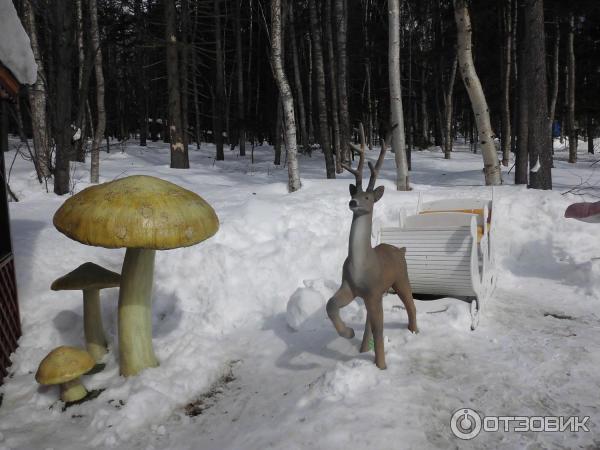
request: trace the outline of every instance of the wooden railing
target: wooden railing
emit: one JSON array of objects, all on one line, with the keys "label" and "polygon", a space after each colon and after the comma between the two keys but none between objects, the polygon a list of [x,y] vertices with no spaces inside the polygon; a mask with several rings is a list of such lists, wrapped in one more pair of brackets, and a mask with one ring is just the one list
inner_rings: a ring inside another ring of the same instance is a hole
[{"label": "wooden railing", "polygon": [[10,365],[10,355],[16,349],[18,339],[21,335],[21,331],[19,311],[17,297],[17,293],[13,254],[6,254],[0,261],[0,385],[7,374],[7,369]]}]

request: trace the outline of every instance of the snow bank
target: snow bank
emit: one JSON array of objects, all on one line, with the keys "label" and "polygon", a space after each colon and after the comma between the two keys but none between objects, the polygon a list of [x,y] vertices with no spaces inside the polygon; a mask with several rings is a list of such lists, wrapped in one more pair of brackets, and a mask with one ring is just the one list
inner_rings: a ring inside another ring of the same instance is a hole
[{"label": "snow bank", "polygon": [[8,68],[20,83],[25,84],[33,84],[37,78],[37,65],[35,62],[29,38],[23,27],[15,9],[12,0],[0,0],[0,62]]},{"label": "snow bank", "polygon": [[[490,414],[592,414],[596,408],[588,398],[600,388],[596,371],[600,361],[597,308],[600,293],[598,225],[562,219],[562,213],[575,198],[507,186],[498,189],[493,210],[499,277],[496,293],[482,308],[479,328],[471,333],[468,304],[452,298],[417,302],[418,336],[407,332],[407,315],[396,295],[384,297],[387,371],[377,370],[371,353],[357,353],[366,314],[360,300],[342,310],[343,319],[358,333],[353,340],[340,339],[326,317],[324,304],[337,288],[347,250],[351,214],[347,206],[349,177],[324,181],[321,157],[301,158],[303,189],[291,195],[286,192],[286,170],[272,167],[270,149],[257,149],[255,166],[228,154],[228,161],[212,164],[213,146],[191,154],[192,168],[184,172],[168,169],[168,144],[143,149],[132,145],[125,153],[101,154],[103,180],[131,174],[153,174],[199,193],[216,209],[222,227],[213,238],[191,248],[157,252],[153,316],[154,346],[161,365],[128,379],[118,376],[116,326],[117,289],[102,291],[102,311],[111,346],[105,371],[82,379],[89,389],[105,389],[96,399],[62,412],[56,388],[37,387],[33,376],[40,360],[56,345],[83,345],[81,292],[50,292],[50,283],[87,260],[120,272],[124,251],[83,246],[56,232],[51,218],[64,199],[40,192],[29,163],[17,161],[10,182],[22,201],[10,206],[24,334],[1,392],[5,396],[0,411],[0,448],[209,448],[230,449],[449,448],[457,446],[448,426],[452,411],[469,406]],[[396,225],[400,207],[415,207],[419,190],[430,198],[490,196],[485,186],[449,188],[438,184],[482,181],[480,156],[456,151],[449,162],[435,152],[414,152],[412,177],[420,182],[412,192],[395,192],[393,154],[381,170],[381,181],[389,189],[376,207],[374,227]],[[476,448],[554,447],[564,443],[560,434],[506,435],[498,432],[476,441]],[[237,360],[231,389],[227,387],[214,408],[193,419],[184,415],[185,404],[203,397],[228,369]],[[77,191],[85,187],[90,172],[76,164]],[[569,441],[568,448],[591,443],[585,432]]]}]

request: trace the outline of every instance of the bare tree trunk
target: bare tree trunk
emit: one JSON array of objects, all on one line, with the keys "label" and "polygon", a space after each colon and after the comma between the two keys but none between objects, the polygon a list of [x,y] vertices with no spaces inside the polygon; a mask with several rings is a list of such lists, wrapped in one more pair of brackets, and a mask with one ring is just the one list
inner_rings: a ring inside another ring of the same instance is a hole
[{"label": "bare tree trunk", "polygon": [[321,30],[321,26],[318,19],[318,14],[315,0],[309,0],[310,22],[313,48],[314,68],[316,71],[316,85],[318,104],[319,127],[321,146],[325,156],[326,172],[327,178],[335,178],[335,168],[329,135],[329,127],[327,117],[327,105],[324,66],[322,46]]},{"label": "bare tree trunk", "polygon": [[170,163],[170,168],[189,168],[189,162],[187,149],[184,142],[181,100],[181,91],[179,73],[179,63],[176,32],[176,15],[175,0],[164,0],[165,16],[165,28],[166,50],[168,97],[168,105],[170,154],[171,158]]},{"label": "bare tree trunk", "polygon": [[524,37],[528,47],[526,64],[519,74],[528,80],[527,92],[528,102],[528,133],[529,177],[529,187],[537,189],[552,189],[551,169],[552,165],[552,159],[548,117],[548,107],[545,48],[543,0],[525,0],[524,19],[526,24]]},{"label": "bare tree trunk", "polygon": [[511,135],[511,151],[516,155],[516,149],[519,114],[518,99],[519,95],[518,80],[518,70],[517,47],[517,37],[519,0],[513,0],[512,17],[512,23],[511,27],[512,31],[511,36],[511,50],[512,82],[513,86],[512,93],[512,102],[513,108],[512,112]]},{"label": "bare tree trunk", "polygon": [[76,12],[78,59],[78,80],[79,108],[76,126],[80,129],[80,139],[74,142],[75,150],[75,157],[77,162],[85,162],[85,142],[86,138],[85,121],[85,106],[87,94],[87,86],[84,90],[84,82],[87,83],[86,76],[86,61],[84,47],[84,30],[83,9],[82,0],[76,0]]},{"label": "bare tree trunk", "polygon": [[271,58],[275,79],[277,83],[283,108],[285,145],[287,150],[288,170],[288,191],[293,192],[301,189],[301,183],[297,157],[297,146],[293,96],[283,67],[282,44],[282,23],[281,0],[272,0],[271,5],[271,21],[272,25],[271,34]]},{"label": "bare tree trunk", "polygon": [[[527,64],[528,54],[528,47],[526,42],[525,33],[524,15],[522,12],[519,16],[518,63],[518,125],[515,167],[515,184],[528,184],[528,150],[529,128],[528,114],[529,110],[528,101],[528,82],[525,68]],[[521,10],[525,9],[523,3],[521,3]]]},{"label": "bare tree trunk", "polygon": [[183,140],[185,151],[189,158],[188,148],[190,140],[189,135],[189,89],[190,33],[190,17],[189,0],[181,0],[181,40],[180,53],[181,57],[180,62],[180,88],[181,110],[181,127]]},{"label": "bare tree trunk", "polygon": [[571,11],[569,15],[569,27],[567,47],[568,85],[568,118],[569,140],[569,163],[575,163],[577,160],[577,153],[578,135],[575,123],[575,85],[576,81],[575,76],[574,34],[574,15]]},{"label": "bare tree trunk", "polygon": [[552,128],[554,121],[559,88],[559,60],[560,38],[560,24],[558,15],[555,16],[555,31],[553,45],[552,77],[552,90],[549,111],[550,127],[552,136]]},{"label": "bare tree trunk", "polygon": [[341,141],[340,132],[340,127],[338,111],[338,87],[336,79],[336,66],[334,54],[333,36],[332,29],[332,9],[331,0],[326,0],[325,5],[326,12],[325,16],[327,43],[329,76],[331,111],[333,138],[334,150],[336,157],[335,165],[337,174],[343,173],[342,163],[343,161],[342,148],[346,147],[348,141]]},{"label": "bare tree trunk", "polygon": [[594,126],[592,112],[588,110],[587,115],[587,133],[588,153],[590,154],[594,154]]},{"label": "bare tree trunk", "polygon": [[240,156],[245,156],[245,147],[246,139],[244,105],[244,79],[242,46],[241,27],[241,4],[242,0],[235,0],[235,27],[236,49],[237,79],[237,120],[239,148]]},{"label": "bare tree trunk", "polygon": [[136,19],[136,48],[135,52],[136,56],[136,72],[137,84],[136,82],[138,124],[140,136],[139,135],[140,146],[146,146],[148,133],[148,87],[144,67],[146,62],[144,46],[144,36],[145,32],[144,21],[144,16],[142,6],[142,0],[135,0],[134,7],[134,12]]},{"label": "bare tree trunk", "polygon": [[220,0],[214,0],[215,39],[216,65],[214,108],[214,136],[216,147],[216,160],[224,160],[223,139],[223,115],[224,93],[224,82],[223,78],[224,74],[221,23]]},{"label": "bare tree trunk", "polygon": [[9,113],[8,100],[0,98],[0,157],[4,158],[4,152],[8,152],[9,150],[8,133],[9,135]]},{"label": "bare tree trunk", "polygon": [[290,1],[288,4],[290,38],[294,73],[294,82],[296,90],[301,140],[301,145],[305,151],[308,149],[309,143],[308,131],[306,121],[306,117],[304,103],[304,98],[302,82],[296,38],[295,29],[295,22],[293,10],[294,1]]},{"label": "bare tree trunk", "polygon": [[72,99],[72,83],[71,68],[73,59],[73,44],[75,40],[73,6],[72,2],[57,2],[52,9],[53,15],[53,29],[52,38],[55,52],[54,101],[54,134],[56,146],[56,163],[54,177],[54,192],[60,196],[70,192],[70,162],[73,158],[72,136],[73,131],[71,127]]},{"label": "bare tree trunk", "polygon": [[99,161],[100,145],[103,138],[106,125],[105,97],[105,91],[102,61],[102,53],[100,43],[96,0],[89,0],[89,10],[90,18],[92,47],[94,52],[94,62],[96,83],[97,113],[97,123],[91,151],[91,166],[90,179],[91,183],[99,183]]},{"label": "bare tree trunk", "polygon": [[424,149],[428,148],[430,144],[429,139],[429,120],[427,104],[428,102],[427,98],[426,79],[427,66],[425,62],[421,68],[421,95],[420,106],[421,130],[420,148]]},{"label": "bare tree trunk", "polygon": [[484,163],[485,185],[498,185],[502,183],[500,167],[494,142],[494,135],[491,125],[489,111],[484,93],[473,63],[471,38],[472,30],[468,8],[465,0],[454,0],[454,10],[458,33],[457,38],[458,44],[457,48],[461,75],[471,102],[477,126]]},{"label": "bare tree trunk", "polygon": [[450,159],[453,146],[452,119],[453,111],[453,94],[458,62],[458,56],[456,53],[452,63],[448,85],[444,96],[445,110],[445,125],[444,130],[445,134],[444,145],[444,151],[445,159]]},{"label": "bare tree trunk", "polygon": [[373,145],[374,133],[373,106],[372,96],[371,81],[371,72],[370,61],[368,58],[365,63],[366,90],[367,120],[367,140],[369,149],[372,150]]},{"label": "bare tree trunk", "polygon": [[[338,85],[337,94],[339,103],[340,140],[342,148],[342,159],[346,161],[350,161],[349,148],[347,144],[350,140],[350,125],[348,101],[347,72],[347,16],[348,12],[345,0],[335,0],[334,5],[335,11],[337,50],[337,81]],[[334,59],[330,60],[334,65]],[[344,151],[347,147],[348,150]]]},{"label": "bare tree trunk", "polygon": [[389,0],[388,4],[389,38],[389,51],[388,49],[390,98],[392,134],[392,147],[395,153],[396,171],[396,184],[397,190],[402,191],[410,190],[408,167],[406,158],[404,122],[401,91],[400,76],[400,13],[399,0]]},{"label": "bare tree trunk", "polygon": [[309,147],[314,142],[315,136],[313,113],[313,107],[314,89],[313,76],[314,78],[313,69],[312,40],[309,33],[306,37],[307,41],[308,61],[308,102],[307,119],[308,125]]},{"label": "bare tree trunk", "polygon": [[23,0],[24,14],[24,23],[30,38],[31,45],[38,70],[38,75],[36,81],[28,90],[28,95],[31,109],[31,113],[33,140],[37,165],[43,177],[48,178],[51,173],[51,166],[49,144],[47,112],[46,109],[46,100],[45,73],[41,53],[38,42],[35,15],[31,4],[31,0]]},{"label": "bare tree trunk", "polygon": [[281,165],[281,157],[282,135],[282,130],[284,126],[283,121],[283,107],[281,99],[281,96],[279,96],[277,104],[277,111],[275,127],[274,144],[274,162],[273,164],[278,166]]},{"label": "bare tree trunk", "polygon": [[501,114],[502,118],[501,133],[502,139],[501,143],[502,149],[502,165],[508,166],[510,157],[511,139],[510,93],[510,82],[512,54],[512,0],[505,0],[503,7],[503,17],[502,19],[504,36],[503,37],[504,43],[502,55],[502,110]]}]

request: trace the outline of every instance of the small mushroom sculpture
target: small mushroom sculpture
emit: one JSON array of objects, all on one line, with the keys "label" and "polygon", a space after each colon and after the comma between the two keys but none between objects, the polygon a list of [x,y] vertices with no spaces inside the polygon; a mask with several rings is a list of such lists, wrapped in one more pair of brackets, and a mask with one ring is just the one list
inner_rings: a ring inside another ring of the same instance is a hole
[{"label": "small mushroom sculpture", "polygon": [[53,221],[56,228],[65,235],[83,244],[108,248],[127,248],[121,273],[118,313],[119,353],[120,373],[125,376],[134,375],[145,368],[159,365],[152,345],[152,304],[151,300],[155,255],[155,251],[189,246],[199,243],[215,234],[219,226],[217,215],[211,206],[195,193],[169,182],[150,176],[131,176],[87,188],[65,201],[55,214]]},{"label": "small mushroom sculpture", "polygon": [[582,221],[590,223],[600,223],[600,201],[592,203],[588,202],[576,203],[572,204],[566,209],[564,214],[565,218],[573,218]]},{"label": "small mushroom sculpture", "polygon": [[89,353],[97,363],[102,359],[107,352],[107,341],[103,326],[100,305],[100,289],[118,287],[120,283],[121,276],[117,273],[111,271],[91,262],[86,262],[71,272],[55,280],[51,285],[51,289],[55,291],[72,290],[83,290],[83,296],[84,332],[86,343],[86,348]]},{"label": "small mushroom sculpture", "polygon": [[35,376],[37,383],[44,385],[60,385],[61,395],[61,399],[66,403],[76,402],[83,399],[89,393],[81,382],[80,377],[92,369],[95,365],[95,361],[89,353],[83,350],[74,347],[64,346],[60,346],[49,353],[41,362]]}]

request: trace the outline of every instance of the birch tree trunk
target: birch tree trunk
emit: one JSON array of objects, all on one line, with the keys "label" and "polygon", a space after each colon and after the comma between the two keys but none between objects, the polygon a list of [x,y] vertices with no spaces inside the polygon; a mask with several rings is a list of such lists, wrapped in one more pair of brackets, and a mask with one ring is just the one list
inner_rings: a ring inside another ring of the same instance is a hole
[{"label": "birch tree trunk", "polygon": [[91,183],[99,183],[99,161],[100,145],[103,138],[106,126],[105,98],[105,91],[102,61],[102,53],[100,43],[96,0],[89,0],[89,10],[90,18],[92,47],[94,52],[94,63],[96,83],[97,111],[97,123],[93,140],[91,152],[91,166],[90,179]]},{"label": "birch tree trunk", "polygon": [[475,117],[484,164],[484,172],[486,185],[498,185],[502,183],[500,167],[494,143],[494,135],[491,125],[489,111],[483,90],[475,69],[472,57],[472,43],[471,38],[472,30],[468,8],[465,0],[454,0],[454,13],[457,26],[457,49],[461,75],[471,103]]},{"label": "birch tree trunk", "polygon": [[309,145],[308,129],[307,129],[302,80],[300,72],[300,68],[295,29],[295,22],[293,10],[294,1],[290,1],[288,5],[290,39],[294,72],[294,82],[296,90],[296,96],[297,100],[300,130],[301,140],[301,145],[306,153]]},{"label": "birch tree trunk", "polygon": [[48,178],[51,174],[51,165],[49,147],[48,124],[46,106],[46,88],[44,82],[46,78],[37,35],[35,15],[31,4],[31,0],[23,0],[24,14],[24,23],[29,36],[38,71],[36,82],[28,89],[28,94],[31,110],[33,141],[37,166],[44,178]]},{"label": "birch tree trunk", "polygon": [[284,123],[284,138],[287,151],[288,167],[288,191],[293,192],[301,189],[301,183],[297,157],[296,125],[295,120],[293,95],[283,67],[282,46],[282,23],[281,0],[272,0],[271,5],[271,60],[275,79],[279,90],[281,102],[283,107]]},{"label": "birch tree trunk", "polygon": [[183,128],[181,98],[181,90],[179,74],[179,63],[176,30],[176,15],[175,0],[164,0],[165,16],[166,61],[167,65],[168,109],[169,124],[168,124],[170,148],[170,168],[189,168],[189,162],[188,155],[183,136]]},{"label": "birch tree trunk", "polygon": [[569,16],[569,27],[567,47],[568,89],[568,119],[569,141],[569,163],[575,163],[577,160],[577,130],[575,124],[575,67],[574,44],[574,14],[571,12]]},{"label": "birch tree trunk", "polygon": [[309,0],[310,21],[313,49],[314,67],[316,74],[317,107],[318,111],[319,123],[320,141],[322,149],[325,155],[326,173],[327,178],[335,178],[335,168],[329,133],[329,126],[327,116],[327,102],[322,44],[321,25],[318,19],[317,6],[315,0]]},{"label": "birch tree trunk", "polygon": [[148,108],[147,103],[148,89],[144,67],[146,63],[145,51],[143,46],[144,44],[144,36],[145,32],[144,19],[145,15],[143,13],[142,0],[135,0],[134,6],[136,37],[136,44],[135,55],[137,68],[135,68],[136,74],[136,81],[137,109],[139,132],[139,140],[140,146],[146,146],[148,133]]},{"label": "birch tree trunk", "polygon": [[392,148],[395,152],[396,172],[396,184],[397,190],[402,191],[410,190],[408,168],[406,156],[404,121],[402,103],[400,77],[400,13],[399,0],[389,0],[388,4],[389,36],[389,55],[388,53],[389,67],[390,103],[391,112],[392,138]]}]

